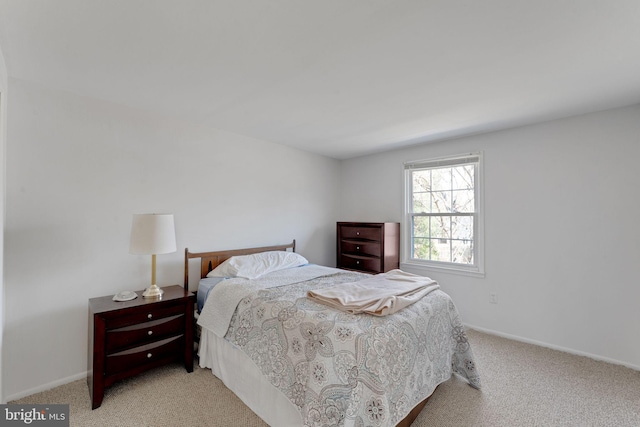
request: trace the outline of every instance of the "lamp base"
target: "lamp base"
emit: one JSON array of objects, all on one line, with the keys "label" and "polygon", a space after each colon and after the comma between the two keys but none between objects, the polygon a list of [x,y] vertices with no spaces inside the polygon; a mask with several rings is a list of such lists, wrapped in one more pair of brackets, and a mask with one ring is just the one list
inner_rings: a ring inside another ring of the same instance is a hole
[{"label": "lamp base", "polygon": [[142,296],[146,298],[156,298],[160,299],[162,296],[164,291],[155,284],[153,284],[143,292]]}]

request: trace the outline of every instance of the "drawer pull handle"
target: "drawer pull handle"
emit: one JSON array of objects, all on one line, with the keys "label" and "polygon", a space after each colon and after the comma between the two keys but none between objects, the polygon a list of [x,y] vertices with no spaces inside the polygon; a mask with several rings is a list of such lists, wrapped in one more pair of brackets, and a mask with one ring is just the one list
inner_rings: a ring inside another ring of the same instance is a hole
[{"label": "drawer pull handle", "polygon": [[150,320],[153,316],[150,312],[147,317],[148,317]]},{"label": "drawer pull handle", "polygon": [[151,330],[149,330],[148,333],[149,336],[153,334],[153,331]]},{"label": "drawer pull handle", "polygon": [[357,233],[355,234],[359,236],[361,234],[359,232],[355,232]]},{"label": "drawer pull handle", "polygon": [[356,261],[356,264],[360,264],[360,261]]},{"label": "drawer pull handle", "polygon": [[357,246],[356,249],[359,250],[360,248],[361,247]]},{"label": "drawer pull handle", "polygon": [[152,353],[148,353],[147,356],[147,358],[151,358],[152,357]]}]

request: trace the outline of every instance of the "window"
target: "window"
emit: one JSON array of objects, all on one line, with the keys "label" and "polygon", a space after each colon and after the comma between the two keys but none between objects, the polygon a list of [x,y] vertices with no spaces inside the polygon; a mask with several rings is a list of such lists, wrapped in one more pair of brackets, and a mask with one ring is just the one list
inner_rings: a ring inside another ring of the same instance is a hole
[{"label": "window", "polygon": [[455,270],[473,273],[483,273],[481,198],[480,194],[481,180],[481,153],[460,156],[405,163],[405,233],[404,262],[418,266]]}]

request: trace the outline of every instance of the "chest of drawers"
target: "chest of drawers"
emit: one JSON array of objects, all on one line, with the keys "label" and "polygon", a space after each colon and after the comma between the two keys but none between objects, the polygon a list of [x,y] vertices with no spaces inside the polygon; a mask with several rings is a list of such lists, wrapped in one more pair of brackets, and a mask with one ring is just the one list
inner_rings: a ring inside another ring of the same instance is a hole
[{"label": "chest of drawers", "polygon": [[374,273],[386,272],[392,269],[399,268],[399,249],[400,223],[337,222],[337,267],[345,269]]},{"label": "chest of drawers", "polygon": [[88,383],[93,409],[100,406],[104,397],[104,389],[116,381],[136,375],[146,370],[178,360],[183,360],[188,373],[193,371],[193,315],[195,296],[180,286],[163,287],[164,293],[161,299],[144,299],[138,291],[138,297],[132,301],[119,302],[113,301],[111,296],[89,299],[89,308]]}]

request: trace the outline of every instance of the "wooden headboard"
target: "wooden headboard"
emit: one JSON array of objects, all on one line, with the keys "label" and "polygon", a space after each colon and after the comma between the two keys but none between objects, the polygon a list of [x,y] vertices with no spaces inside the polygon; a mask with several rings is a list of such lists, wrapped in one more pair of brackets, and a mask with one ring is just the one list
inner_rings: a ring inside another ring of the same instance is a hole
[{"label": "wooden headboard", "polygon": [[255,253],[271,251],[286,251],[290,248],[295,253],[295,239],[290,243],[285,245],[281,245],[261,247],[240,249],[229,250],[210,252],[203,252],[195,253],[189,252],[188,248],[185,248],[185,261],[184,284],[184,289],[188,291],[189,281],[189,259],[196,258],[201,258],[200,278],[204,278],[212,270],[229,258],[233,256],[254,254]]}]

